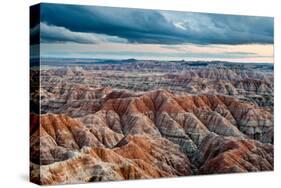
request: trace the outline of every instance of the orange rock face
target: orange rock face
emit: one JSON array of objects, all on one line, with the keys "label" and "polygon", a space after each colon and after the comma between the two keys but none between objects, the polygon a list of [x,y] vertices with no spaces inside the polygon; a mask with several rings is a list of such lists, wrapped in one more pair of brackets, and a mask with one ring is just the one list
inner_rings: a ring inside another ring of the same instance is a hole
[{"label": "orange rock face", "polygon": [[[68,103],[55,107],[61,110],[65,114],[48,113],[38,116],[31,116],[34,121],[31,128],[31,179],[41,184],[59,184],[96,181],[106,181],[130,179],[140,179],[182,176],[202,174],[245,172],[273,170],[273,116],[269,111],[256,105],[240,101],[231,96],[209,95],[176,95],[165,90],[158,90],[133,94],[126,91],[114,91],[102,89],[96,90],[81,88],[74,94],[64,96]],[[83,105],[83,110],[76,113],[76,107],[80,108]],[[80,101],[80,97],[86,99]]]}]

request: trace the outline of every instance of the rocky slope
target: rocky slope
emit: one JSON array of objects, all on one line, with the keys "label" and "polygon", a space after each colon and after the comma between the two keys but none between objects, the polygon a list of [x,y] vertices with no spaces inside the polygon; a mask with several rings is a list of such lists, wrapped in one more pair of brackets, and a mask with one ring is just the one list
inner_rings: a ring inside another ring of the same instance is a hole
[{"label": "rocky slope", "polygon": [[[41,97],[45,96],[45,114],[41,115],[39,121],[33,121],[31,140],[32,163],[31,167],[33,180],[42,184],[57,184],[79,182],[168,177],[201,174],[228,173],[273,170],[273,116],[270,111],[258,105],[243,101],[231,96],[221,95],[208,95],[204,94],[198,95],[177,95],[165,90],[159,90],[135,93],[127,91],[104,89],[92,89],[88,87],[76,86],[75,90],[62,87],[55,88],[51,91],[43,90]],[[63,99],[61,104],[52,106],[52,99]],[[61,111],[65,114],[57,114]]]},{"label": "rocky slope", "polygon": [[[205,94],[233,96],[242,101],[257,105],[273,112],[273,95],[274,89],[273,64],[255,64],[223,62],[213,62],[165,61],[160,61],[138,60],[131,59],[129,60],[115,60],[95,62],[91,64],[78,64],[65,66],[66,62],[61,66],[48,68],[41,71],[41,81],[43,92],[56,93],[60,92],[64,93],[72,88],[72,95],[77,95],[76,89],[82,90],[76,86],[88,88],[109,88],[130,90],[135,92],[155,90],[161,88],[168,89],[175,94],[188,94],[201,95]],[[59,102],[65,101],[69,95],[56,95],[52,97],[54,105],[60,105]],[[92,92],[90,91],[84,93],[88,94]]]}]

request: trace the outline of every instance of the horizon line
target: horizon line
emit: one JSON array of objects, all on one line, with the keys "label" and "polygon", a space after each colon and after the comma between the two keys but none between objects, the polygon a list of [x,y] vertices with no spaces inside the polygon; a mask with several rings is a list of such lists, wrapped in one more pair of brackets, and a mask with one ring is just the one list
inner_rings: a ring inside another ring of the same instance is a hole
[{"label": "horizon line", "polygon": [[169,62],[174,61],[178,62],[182,61],[191,62],[220,62],[235,63],[239,63],[260,64],[274,64],[274,62],[245,62],[237,61],[219,60],[215,60],[217,59],[211,60],[199,60],[201,59],[195,60],[178,59],[172,60],[154,59],[148,59],[130,58],[103,58],[85,57],[55,57],[39,56],[41,57],[36,57],[34,58],[47,59],[70,59],[87,60],[110,60],[121,61],[128,60],[145,61],[158,61]]}]

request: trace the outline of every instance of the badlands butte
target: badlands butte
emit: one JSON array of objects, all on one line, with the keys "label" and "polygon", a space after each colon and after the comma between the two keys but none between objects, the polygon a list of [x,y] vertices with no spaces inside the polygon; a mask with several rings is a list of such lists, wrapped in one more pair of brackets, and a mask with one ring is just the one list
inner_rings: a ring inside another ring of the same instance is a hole
[{"label": "badlands butte", "polygon": [[273,171],[273,97],[273,64],[235,63],[226,62],[176,61],[154,61],[130,59],[125,60],[44,59],[41,61],[40,86],[36,87],[39,74],[35,67],[31,73],[31,85],[34,89],[31,95],[31,107],[35,109],[39,99],[41,116],[35,112],[31,114],[30,140],[31,144],[31,180],[40,184],[57,184],[134,179],[142,179],[224,173],[234,173],[264,171]]}]

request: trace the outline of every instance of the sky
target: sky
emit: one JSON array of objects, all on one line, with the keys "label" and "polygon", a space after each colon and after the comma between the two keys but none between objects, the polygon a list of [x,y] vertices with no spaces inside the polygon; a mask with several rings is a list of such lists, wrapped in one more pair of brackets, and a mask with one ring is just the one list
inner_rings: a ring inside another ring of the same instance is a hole
[{"label": "sky", "polygon": [[36,25],[31,29],[31,33],[34,33],[40,29],[40,43],[41,56],[45,57],[80,58],[129,59],[127,58],[144,59],[167,60],[217,60],[239,62],[254,62],[273,63],[273,18],[269,17],[241,16],[187,12],[120,8],[90,6],[51,4],[41,4],[41,17],[40,24]]}]

